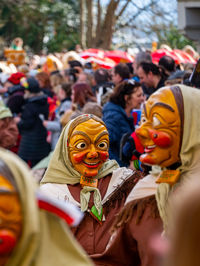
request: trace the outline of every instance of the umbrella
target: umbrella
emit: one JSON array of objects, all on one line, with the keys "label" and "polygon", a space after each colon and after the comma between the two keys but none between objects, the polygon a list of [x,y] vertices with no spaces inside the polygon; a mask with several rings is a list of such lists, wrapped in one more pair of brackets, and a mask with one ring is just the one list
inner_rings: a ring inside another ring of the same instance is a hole
[{"label": "umbrella", "polygon": [[180,60],[178,56],[174,53],[172,52],[174,51],[170,51],[166,49],[159,49],[157,50],[151,54],[153,63],[158,64],[158,63],[161,57],[162,58],[164,56],[169,56],[173,58],[174,59],[176,64],[179,64],[180,62]]},{"label": "umbrella", "polygon": [[185,64],[187,63],[196,64],[196,61],[191,55],[184,51],[178,49],[174,49],[173,52],[179,59],[181,61],[179,62]]},{"label": "umbrella", "polygon": [[89,58],[90,57],[95,57],[104,58],[104,51],[99,49],[90,48],[90,49],[85,50],[81,53],[80,54],[81,57],[85,59]]},{"label": "umbrella", "polygon": [[109,58],[116,62],[117,64],[120,63],[126,63],[133,62],[133,58],[126,52],[124,52],[119,50],[116,50],[112,51],[106,51],[105,53],[105,57]]},{"label": "umbrella", "polygon": [[113,67],[117,64],[114,61],[108,58],[91,57],[90,57],[85,61],[92,63],[93,69],[103,68],[108,69],[114,68]]}]

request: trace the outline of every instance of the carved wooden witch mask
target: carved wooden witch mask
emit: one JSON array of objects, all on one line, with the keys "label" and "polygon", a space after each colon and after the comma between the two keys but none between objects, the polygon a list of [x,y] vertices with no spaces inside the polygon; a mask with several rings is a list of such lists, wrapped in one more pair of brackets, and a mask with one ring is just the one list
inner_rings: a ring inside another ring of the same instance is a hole
[{"label": "carved wooden witch mask", "polygon": [[[144,148],[145,153],[140,157],[141,162],[148,165],[158,165],[162,167],[168,167],[180,161],[179,155],[182,136],[182,122],[181,115],[180,104],[177,104],[177,100],[182,101],[182,96],[180,93],[180,97],[176,97],[176,91],[179,87],[172,89],[168,87],[165,87],[152,94],[144,106],[143,112],[142,114],[140,127],[136,130],[136,134],[137,134]],[[184,112],[182,108],[182,113]]]},{"label": "carved wooden witch mask", "polygon": [[71,162],[76,171],[77,171],[82,175],[80,183],[84,186],[88,186],[97,187],[97,181],[95,178],[97,175],[103,164],[108,158],[109,141],[108,132],[104,124],[96,120],[91,117],[91,119],[78,124],[70,133],[68,140],[69,156]]}]

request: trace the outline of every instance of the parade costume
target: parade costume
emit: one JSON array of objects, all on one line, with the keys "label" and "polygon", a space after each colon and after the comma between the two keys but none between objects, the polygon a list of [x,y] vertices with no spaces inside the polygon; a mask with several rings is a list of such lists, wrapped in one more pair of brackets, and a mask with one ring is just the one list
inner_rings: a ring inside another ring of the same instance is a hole
[{"label": "parade costume", "polygon": [[28,266],[33,266],[50,265],[48,266],[63,265],[92,265],[86,255],[71,234],[65,222],[50,211],[42,210],[37,203],[36,194],[37,186],[33,181],[28,168],[17,156],[10,152],[2,149],[0,149],[0,216],[1,220],[0,237],[0,265],[13,266],[13,265]]},{"label": "parade costume", "polygon": [[73,229],[74,234],[89,255],[103,252],[107,244],[110,237],[109,230],[113,222],[113,218],[123,206],[128,194],[135,184],[138,175],[131,170],[124,168],[120,168],[115,160],[108,160],[108,153],[109,145],[108,132],[102,120],[92,115],[85,114],[80,116],[69,122],[63,130],[54,152],[48,168],[41,182],[42,184],[41,188],[43,192],[50,196],[60,200],[69,201],[81,208],[85,215],[83,220],[77,228]]},{"label": "parade costume", "polygon": [[141,162],[149,165],[153,165],[152,172],[137,183],[129,195],[124,208],[118,217],[114,226],[115,232],[104,253],[97,255],[93,258],[97,265],[131,265],[153,266],[158,265],[156,258],[149,245],[153,235],[165,232],[167,235],[168,219],[167,213],[169,196],[175,192],[186,180],[194,176],[199,175],[200,169],[199,159],[200,151],[200,132],[198,120],[200,113],[198,105],[200,100],[200,91],[196,89],[182,85],[170,87],[165,87],[159,90],[151,96],[145,104],[140,127],[135,131],[144,147],[144,153],[140,158]]}]

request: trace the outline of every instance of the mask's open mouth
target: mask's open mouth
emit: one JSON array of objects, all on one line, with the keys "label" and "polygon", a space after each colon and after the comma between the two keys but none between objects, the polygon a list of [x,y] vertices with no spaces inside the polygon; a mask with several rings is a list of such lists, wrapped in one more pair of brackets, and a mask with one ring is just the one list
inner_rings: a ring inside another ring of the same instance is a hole
[{"label": "mask's open mouth", "polygon": [[155,149],[156,145],[152,145],[150,146],[146,146],[144,150],[146,152],[144,153],[149,153],[153,151]]},{"label": "mask's open mouth", "polygon": [[99,166],[100,162],[90,163],[83,161],[83,163],[87,166],[85,167],[92,168],[97,168]]}]

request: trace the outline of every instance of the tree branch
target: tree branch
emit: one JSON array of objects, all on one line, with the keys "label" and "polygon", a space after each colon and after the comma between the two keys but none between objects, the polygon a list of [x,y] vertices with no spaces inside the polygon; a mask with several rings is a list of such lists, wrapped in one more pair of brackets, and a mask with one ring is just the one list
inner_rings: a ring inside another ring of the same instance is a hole
[{"label": "tree branch", "polygon": [[138,9],[137,13],[130,18],[125,22],[123,24],[119,24],[121,25],[117,27],[117,29],[122,28],[124,28],[130,26],[131,22],[135,20],[141,13],[148,10],[152,5],[153,3],[154,5],[155,0],[153,0],[153,1],[149,3],[143,7],[142,8],[137,5],[138,4],[133,3],[133,1],[131,1],[132,5],[133,5]]},{"label": "tree branch", "polygon": [[118,14],[117,16],[116,14],[116,22],[119,18],[123,13],[127,7],[130,2],[131,2],[131,0],[127,0],[126,2],[121,9]]}]

